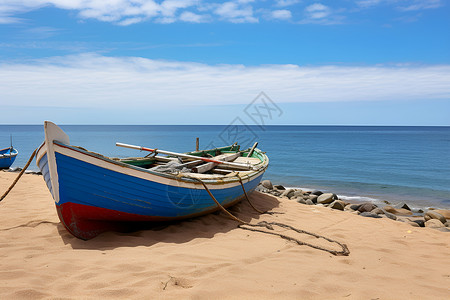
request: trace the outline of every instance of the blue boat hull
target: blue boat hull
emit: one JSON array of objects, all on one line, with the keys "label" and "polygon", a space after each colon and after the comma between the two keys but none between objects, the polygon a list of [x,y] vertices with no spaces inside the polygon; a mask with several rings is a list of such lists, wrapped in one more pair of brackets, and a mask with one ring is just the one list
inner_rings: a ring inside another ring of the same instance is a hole
[{"label": "blue boat hull", "polygon": [[0,169],[6,169],[10,167],[14,162],[18,153],[17,149],[11,148],[0,149]]},{"label": "blue boat hull", "polygon": [[[191,179],[182,179],[171,176],[158,175],[145,169],[116,162],[104,157],[67,145],[55,142],[54,149],[54,166],[56,166],[57,184],[52,179],[51,165],[48,154],[42,146],[38,153],[37,164],[54,199],[60,220],[67,230],[75,236],[82,239],[90,239],[105,231],[127,231],[131,222],[149,222],[172,221],[203,215],[219,209],[201,183]],[[233,205],[245,197],[241,184],[235,178],[226,182],[219,180],[207,182],[207,186],[218,202],[225,207]],[[249,194],[254,190],[261,180],[266,167],[242,180],[245,189]]]}]

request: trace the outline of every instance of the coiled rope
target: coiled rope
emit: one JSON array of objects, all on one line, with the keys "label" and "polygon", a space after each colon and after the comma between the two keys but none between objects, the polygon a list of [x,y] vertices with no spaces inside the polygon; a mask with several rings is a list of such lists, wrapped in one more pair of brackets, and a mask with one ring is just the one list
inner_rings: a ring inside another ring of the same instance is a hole
[{"label": "coiled rope", "polygon": [[1,196],[0,201],[2,201],[8,194],[16,184],[23,174],[28,167],[35,156],[37,151],[37,149],[35,149],[24,167],[13,182],[4,194]]},{"label": "coiled rope", "polygon": [[[295,242],[299,245],[304,245],[319,250],[324,251],[337,256],[348,256],[350,252],[347,246],[335,240],[328,238],[327,237],[296,228],[282,223],[274,222],[269,222],[263,221],[256,224],[252,224],[244,221],[238,218],[232,214],[218,202],[214,196],[204,182],[200,178],[188,177],[195,180],[201,183],[212,199],[221,210],[228,216],[232,219],[240,223],[238,227],[242,229],[251,231],[264,233],[278,236],[284,239]],[[304,242],[292,237],[279,233],[262,230],[256,227],[261,227],[266,228],[270,230],[274,230],[273,226],[277,226],[283,228],[289,229],[302,234],[310,235],[317,238],[321,238],[331,243],[334,243],[340,246],[342,250],[338,251],[330,249]],[[240,183],[243,189],[244,193],[246,199],[250,204],[257,212],[264,213],[256,208],[251,202],[246,192],[241,178],[237,175]]]}]

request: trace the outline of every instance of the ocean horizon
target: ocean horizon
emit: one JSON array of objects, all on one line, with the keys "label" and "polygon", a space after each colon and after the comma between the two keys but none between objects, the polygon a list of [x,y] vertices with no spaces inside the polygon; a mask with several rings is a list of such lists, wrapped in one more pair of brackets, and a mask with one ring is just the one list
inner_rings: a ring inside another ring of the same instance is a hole
[{"label": "ocean horizon", "polygon": [[[195,139],[200,138],[200,149],[214,148],[238,142],[243,149],[249,147],[255,142],[259,142],[258,147],[269,154],[270,164],[264,178],[287,187],[298,187],[304,189],[317,189],[338,194],[344,200],[377,202],[388,201],[393,203],[404,202],[413,207],[450,208],[450,126],[416,126],[288,125],[127,125],[61,125],[62,129],[69,135],[72,144],[109,156],[116,157],[139,156],[145,154],[138,151],[116,147],[114,143],[119,142],[179,152],[195,151]],[[0,148],[8,147],[12,135],[14,147],[19,150],[19,155],[12,167],[23,167],[32,153],[42,142],[44,138],[43,125],[0,125]],[[30,165],[29,170],[38,170],[34,162]]]}]

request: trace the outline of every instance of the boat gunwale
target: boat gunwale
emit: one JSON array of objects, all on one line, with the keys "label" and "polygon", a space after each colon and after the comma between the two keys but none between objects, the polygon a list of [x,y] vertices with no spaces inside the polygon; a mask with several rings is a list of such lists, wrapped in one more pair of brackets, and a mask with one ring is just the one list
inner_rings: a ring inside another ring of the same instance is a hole
[{"label": "boat gunwale", "polygon": [[[0,153],[0,158],[11,158],[17,156],[19,152],[18,150],[12,147],[6,147],[8,148],[0,149],[0,152],[5,151],[5,153]],[[6,151],[12,149],[12,153],[11,150],[10,153],[6,153]]]},{"label": "boat gunwale", "polygon": [[[76,146],[68,145],[54,140],[53,143],[58,146],[101,160],[110,164],[113,164],[124,168],[131,169],[144,173],[147,173],[152,175],[197,185],[202,184],[197,180],[200,179],[209,184],[217,184],[232,183],[240,180],[237,176],[218,178],[198,178],[190,177],[185,173],[180,173],[179,175],[175,175],[157,172],[129,164],[120,161],[116,161],[108,157],[82,149]],[[240,177],[241,179],[250,181],[254,178],[258,176],[266,170],[268,166],[269,160],[266,154],[259,149],[256,148],[254,151],[261,155],[263,159],[256,165],[261,165],[258,169],[251,172]],[[38,153],[45,144],[45,141],[39,148]],[[36,161],[38,163],[47,151]]]}]

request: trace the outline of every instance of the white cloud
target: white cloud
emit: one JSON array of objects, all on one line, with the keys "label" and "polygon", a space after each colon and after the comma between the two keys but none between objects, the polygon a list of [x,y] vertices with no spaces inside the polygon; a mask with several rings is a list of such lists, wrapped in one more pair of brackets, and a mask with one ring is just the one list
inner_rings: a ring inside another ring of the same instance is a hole
[{"label": "white cloud", "polygon": [[379,4],[383,1],[381,0],[359,0],[361,1],[356,1],[356,4],[361,7],[366,8],[378,5]]},{"label": "white cloud", "polygon": [[305,8],[305,11],[310,19],[321,19],[325,18],[330,15],[330,8],[320,3],[316,3],[311,5],[310,5]]},{"label": "white cloud", "polygon": [[416,0],[414,1],[408,1],[409,3],[403,6],[400,6],[399,9],[403,11],[414,11],[426,9],[433,9],[441,7],[443,5],[441,0]]},{"label": "white cloud", "polygon": [[293,5],[301,2],[301,0],[275,0],[275,5],[279,7],[284,7],[291,6]]},{"label": "white cloud", "polygon": [[443,6],[442,0],[359,0],[355,2],[359,7],[364,8],[370,8],[382,4],[388,6],[393,6],[397,8],[402,11],[411,11],[427,9],[434,9]]},{"label": "white cloud", "polygon": [[220,4],[214,12],[218,15],[223,19],[229,21],[233,23],[253,23],[258,22],[258,19],[253,16],[253,8],[245,3],[245,0],[242,6],[239,2],[233,2],[229,1],[231,2],[227,2]]},{"label": "white cloud", "polygon": [[291,12],[288,10],[276,10],[271,12],[271,18],[275,19],[284,20],[290,19],[292,16]]},{"label": "white cloud", "polygon": [[180,15],[179,19],[182,21],[194,23],[200,23],[207,22],[210,20],[210,16],[208,15],[204,15],[196,14],[191,12],[185,11]]},{"label": "white cloud", "polygon": [[25,64],[15,63],[0,63],[0,89],[1,101],[21,107],[34,106],[37,102],[42,107],[85,107],[98,108],[117,105],[139,106],[143,110],[150,110],[156,105],[179,105],[187,103],[194,105],[231,104],[245,104],[262,90],[281,102],[313,102],[352,101],[450,99],[450,65],[424,66],[333,66],[303,67],[296,65],[264,65],[252,67],[240,65],[213,65],[185,62],[153,60],[136,57],[113,58],[92,54],[74,56],[56,57]]},{"label": "white cloud", "polygon": [[[230,0],[223,2],[212,0],[0,0],[0,24],[9,24],[23,21],[17,15],[45,7],[54,7],[60,9],[73,11],[77,13],[77,17],[83,19],[94,19],[105,22],[109,22],[124,26],[147,21],[162,23],[185,22],[205,22],[222,21],[236,23],[257,23],[262,16],[268,19],[288,20],[288,12],[284,8],[294,6],[289,11],[295,13],[294,9],[303,10],[306,16],[300,23],[331,24],[339,23],[343,16],[337,16],[337,13],[358,11],[372,8],[382,5],[387,8],[392,8],[402,12],[437,8],[444,5],[442,0],[355,0],[353,9],[344,8],[344,1],[333,1],[333,10],[328,6],[321,3],[313,3],[309,1],[293,0],[266,0],[262,1],[248,0]],[[275,11],[270,18],[270,11]]]},{"label": "white cloud", "polygon": [[320,3],[315,3],[308,6],[304,9],[304,18],[297,23],[302,24],[313,24],[328,25],[341,24],[346,17],[342,14],[343,10],[333,10],[329,7]]}]

